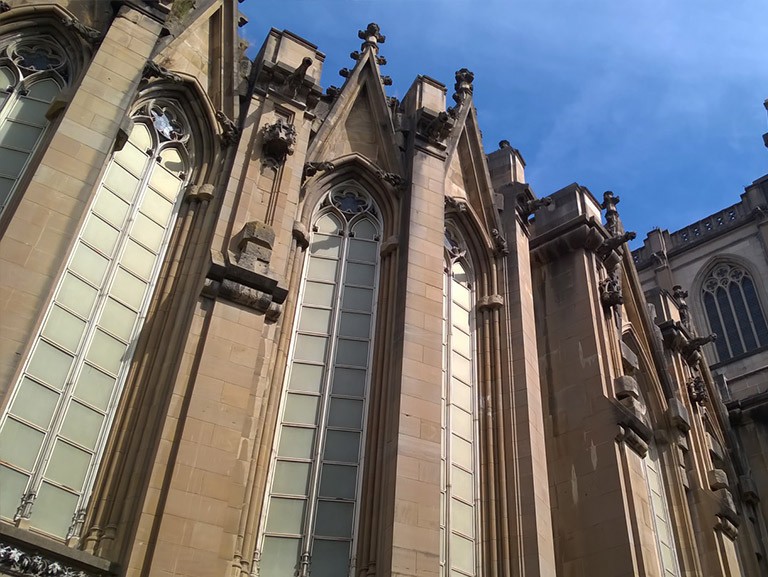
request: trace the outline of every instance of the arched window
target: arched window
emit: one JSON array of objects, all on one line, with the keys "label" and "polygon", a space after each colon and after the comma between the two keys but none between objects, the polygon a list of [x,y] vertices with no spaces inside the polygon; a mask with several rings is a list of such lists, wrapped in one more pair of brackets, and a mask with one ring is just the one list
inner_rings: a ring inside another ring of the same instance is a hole
[{"label": "arched window", "polygon": [[369,387],[381,227],[376,208],[369,195],[352,182],[334,189],[326,196],[314,218],[282,403],[261,534],[259,561],[260,575],[267,577],[311,573],[312,577],[338,577],[349,575],[354,550],[364,442],[367,391]]},{"label": "arched window", "polygon": [[464,251],[451,233],[446,230],[445,243],[447,258],[444,291],[444,357],[442,471],[441,496],[441,554],[440,575],[446,577],[477,576],[479,564],[478,513],[478,487],[479,489],[476,372],[474,353],[474,332],[472,328],[474,295]]},{"label": "arched window", "polygon": [[4,211],[17,187],[49,124],[46,115],[52,102],[70,80],[71,72],[65,50],[49,35],[26,35],[15,39],[0,39],[0,215]]},{"label": "arched window", "polygon": [[643,461],[653,520],[653,525],[659,559],[663,577],[678,577],[680,572],[673,531],[661,468],[661,463],[655,443],[649,443],[648,453]]},{"label": "arched window", "polygon": [[134,115],[134,127],[124,148],[113,155],[93,200],[53,296],[0,426],[0,515],[5,518],[28,519],[33,528],[64,539],[76,513],[84,507],[133,352],[152,295],[191,162],[190,130],[183,114],[174,102],[157,99],[145,103]]},{"label": "arched window", "polygon": [[760,347],[768,345],[768,327],[758,297],[753,279],[748,271],[735,263],[717,263],[704,279],[701,296],[704,310],[711,330],[719,335],[715,345],[719,359],[722,361]]}]

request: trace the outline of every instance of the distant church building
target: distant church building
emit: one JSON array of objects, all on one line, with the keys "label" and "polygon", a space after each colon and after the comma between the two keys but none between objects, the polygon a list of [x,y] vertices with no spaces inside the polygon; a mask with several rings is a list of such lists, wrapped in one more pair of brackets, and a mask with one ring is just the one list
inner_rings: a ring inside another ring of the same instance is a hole
[{"label": "distant church building", "polygon": [[[362,30],[342,87],[319,87],[324,56],[317,47],[287,31],[271,31],[254,62],[245,57],[236,29],[243,20],[235,0],[0,0],[0,575],[55,577],[480,577],[759,576],[766,571],[765,460],[765,372],[744,355],[766,350],[765,251],[765,185],[761,180],[723,220],[723,236],[698,227],[698,268],[675,264],[679,237],[656,231],[633,260],[615,194],[594,195],[577,183],[539,199],[524,180],[525,161],[508,142],[486,155],[473,102],[473,73],[460,69],[451,90],[435,79],[419,75],[401,101],[386,96],[382,33],[374,23]],[[712,372],[731,395],[723,402]]]}]

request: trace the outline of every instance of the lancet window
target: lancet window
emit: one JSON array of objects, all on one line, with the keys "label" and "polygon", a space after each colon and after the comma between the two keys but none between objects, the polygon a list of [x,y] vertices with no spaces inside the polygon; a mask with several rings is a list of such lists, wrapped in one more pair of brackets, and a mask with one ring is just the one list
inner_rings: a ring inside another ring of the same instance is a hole
[{"label": "lancet window", "polygon": [[0,516],[17,521],[27,519],[32,528],[63,539],[71,531],[83,511],[134,349],[155,286],[184,185],[190,171],[192,151],[189,126],[180,108],[172,101],[157,99],[145,103],[133,116],[134,127],[123,149],[112,156],[55,290],[0,425]]},{"label": "lancet window", "polygon": [[677,557],[673,528],[666,496],[660,459],[655,444],[651,443],[648,448],[648,453],[644,460],[644,466],[649,495],[658,555],[664,577],[676,577],[680,575],[679,563]]},{"label": "lancet window", "polygon": [[479,449],[477,419],[476,367],[473,322],[474,290],[470,278],[470,269],[463,250],[455,235],[446,230],[445,242],[446,254],[446,271],[444,285],[444,367],[442,433],[441,544],[441,557],[440,574],[445,577],[478,576],[479,556],[478,519],[478,491],[479,487],[478,460]]},{"label": "lancet window", "polygon": [[381,224],[376,207],[369,195],[353,182],[332,189],[321,203],[314,218],[284,391],[268,488],[258,555],[260,576],[267,577],[289,575],[328,577],[348,575],[352,568],[358,511],[376,300]]},{"label": "lancet window", "polygon": [[48,35],[33,35],[14,39],[0,39],[0,215],[4,211],[45,134],[49,121],[46,116],[53,101],[70,80],[71,70],[63,48]]},{"label": "lancet window", "polygon": [[734,263],[719,263],[709,272],[702,285],[701,298],[710,329],[718,335],[715,345],[719,360],[722,361],[760,347],[768,345],[768,328],[752,277],[748,270]]}]

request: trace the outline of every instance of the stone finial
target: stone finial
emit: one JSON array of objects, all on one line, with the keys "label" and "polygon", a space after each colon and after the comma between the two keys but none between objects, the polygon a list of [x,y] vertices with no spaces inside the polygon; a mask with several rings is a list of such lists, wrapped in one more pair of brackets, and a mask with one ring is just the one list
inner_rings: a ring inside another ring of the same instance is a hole
[{"label": "stone finial", "polygon": [[606,228],[614,235],[619,234],[623,231],[618,211],[616,207],[620,201],[620,197],[616,195],[611,191],[606,191],[604,194],[604,202],[600,207],[606,211]]},{"label": "stone finial", "polygon": [[364,51],[367,48],[371,48],[375,51],[378,51],[378,44],[385,42],[386,37],[380,33],[380,27],[374,22],[368,24],[367,29],[358,31],[358,36],[363,42],[360,49]]},{"label": "stone finial", "polygon": [[455,92],[453,96],[453,100],[460,105],[473,93],[473,87],[472,83],[474,79],[474,73],[466,68],[463,68],[455,72],[455,79],[456,81],[454,86]]},{"label": "stone finial", "polygon": [[339,70],[339,74],[341,77],[348,78],[351,74],[351,70],[345,67]]},{"label": "stone finial", "polygon": [[297,136],[295,126],[280,116],[274,124],[265,125],[263,139],[263,155],[266,162],[275,166],[282,164],[286,157],[293,154]]},{"label": "stone finial", "polygon": [[508,140],[501,140],[498,145],[500,150],[503,149],[508,148],[512,148],[511,144],[510,143]]},{"label": "stone finial", "polygon": [[381,75],[380,77],[381,81],[384,86],[390,86],[394,83],[393,82],[390,76],[385,75]]}]

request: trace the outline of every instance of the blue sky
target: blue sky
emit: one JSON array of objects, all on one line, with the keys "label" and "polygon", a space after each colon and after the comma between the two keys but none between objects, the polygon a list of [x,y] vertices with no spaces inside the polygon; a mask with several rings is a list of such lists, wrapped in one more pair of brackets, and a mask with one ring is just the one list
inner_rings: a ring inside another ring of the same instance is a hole
[{"label": "blue sky", "polygon": [[474,97],[487,152],[495,149],[502,138],[522,151],[527,163],[526,176],[536,194],[543,197],[574,181],[588,187],[599,199],[608,188],[623,198],[619,209],[627,228],[638,231],[637,247],[653,226],[673,231],[738,201],[744,186],[768,172],[768,150],[762,145],[762,134],[768,131],[768,116],[762,102],[768,97],[768,0],[475,0],[246,0],[240,6],[251,22],[241,31],[256,52],[270,28],[288,29],[312,42],[326,55],[322,87],[344,83],[337,70],[354,65],[348,54],[361,46],[356,32],[374,20],[387,38],[379,52],[389,60],[383,71],[394,79],[388,95],[402,97],[418,73],[432,76],[452,88],[454,72],[464,66],[475,72]]}]

